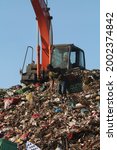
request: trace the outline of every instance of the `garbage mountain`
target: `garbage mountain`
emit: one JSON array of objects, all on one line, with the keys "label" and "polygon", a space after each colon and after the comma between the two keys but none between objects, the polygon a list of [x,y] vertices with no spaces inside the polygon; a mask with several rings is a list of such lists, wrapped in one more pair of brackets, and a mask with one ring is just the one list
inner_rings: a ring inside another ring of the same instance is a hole
[{"label": "garbage mountain", "polygon": [[49,91],[49,82],[41,84],[31,84],[27,86],[25,85],[19,85],[13,86],[8,89],[0,89],[0,138],[6,139],[12,142],[17,143],[18,149],[25,150],[26,148],[26,142],[28,141],[34,144],[42,150],[99,150],[100,148],[100,103],[100,70],[82,70],[83,80],[83,84],[82,91],[75,93],[68,93],[66,97],[61,96],[57,92],[57,83],[55,83],[55,91]]}]

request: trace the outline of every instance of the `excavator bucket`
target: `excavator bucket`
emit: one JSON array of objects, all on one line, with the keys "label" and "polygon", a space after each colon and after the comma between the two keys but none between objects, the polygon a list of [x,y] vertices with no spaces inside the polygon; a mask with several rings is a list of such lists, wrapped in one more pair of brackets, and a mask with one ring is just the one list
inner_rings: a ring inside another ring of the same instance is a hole
[{"label": "excavator bucket", "polygon": [[38,26],[40,33],[41,42],[42,48],[42,65],[43,69],[46,69],[47,66],[50,62],[51,49],[51,45],[53,44],[52,34],[51,21],[52,17],[50,16],[49,11],[50,10],[47,6],[46,2],[43,0],[31,0],[32,5],[35,13],[38,25]]}]

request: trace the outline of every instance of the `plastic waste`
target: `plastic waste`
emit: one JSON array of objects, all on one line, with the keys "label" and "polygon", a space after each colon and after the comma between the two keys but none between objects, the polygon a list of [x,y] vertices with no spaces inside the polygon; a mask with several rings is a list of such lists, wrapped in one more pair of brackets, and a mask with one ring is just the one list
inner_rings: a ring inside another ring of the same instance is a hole
[{"label": "plastic waste", "polygon": [[61,108],[60,108],[54,108],[54,112],[58,113],[63,111],[62,110]]}]

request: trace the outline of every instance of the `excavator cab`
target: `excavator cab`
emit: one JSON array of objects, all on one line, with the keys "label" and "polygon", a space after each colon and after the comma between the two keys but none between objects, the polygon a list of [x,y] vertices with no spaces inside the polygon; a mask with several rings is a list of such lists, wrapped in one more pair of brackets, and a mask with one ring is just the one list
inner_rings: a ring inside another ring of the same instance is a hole
[{"label": "excavator cab", "polygon": [[63,45],[57,45],[53,46],[53,48],[51,56],[51,64],[53,67],[54,68],[59,68],[65,70],[67,70],[78,67],[80,70],[84,70],[85,68],[85,55],[83,50],[77,47],[73,44],[65,44]]},{"label": "excavator cab", "polygon": [[51,64],[56,72],[61,70],[64,74],[67,80],[67,89],[69,93],[78,92],[82,91],[83,84],[82,79],[83,78],[81,73],[81,69],[82,70],[86,69],[85,64],[85,55],[83,50],[78,47],[77,47],[73,44],[66,44],[62,45],[57,45],[53,46],[52,52],[51,55]]}]

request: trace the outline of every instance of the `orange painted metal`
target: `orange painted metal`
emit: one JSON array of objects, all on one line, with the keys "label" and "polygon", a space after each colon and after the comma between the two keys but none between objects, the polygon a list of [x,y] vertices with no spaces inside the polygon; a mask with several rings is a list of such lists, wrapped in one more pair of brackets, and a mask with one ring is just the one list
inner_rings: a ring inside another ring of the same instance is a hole
[{"label": "orange painted metal", "polygon": [[42,68],[46,69],[47,66],[50,62],[50,56],[51,52],[50,52],[51,50],[50,49],[51,45],[50,42],[51,44],[50,39],[51,39],[50,35],[50,31],[51,27],[50,29],[51,23],[51,17],[49,13],[49,9],[48,9],[46,4],[44,0],[31,0],[33,8],[35,12],[37,21],[38,22],[38,26],[40,33],[41,42],[42,48]]}]

